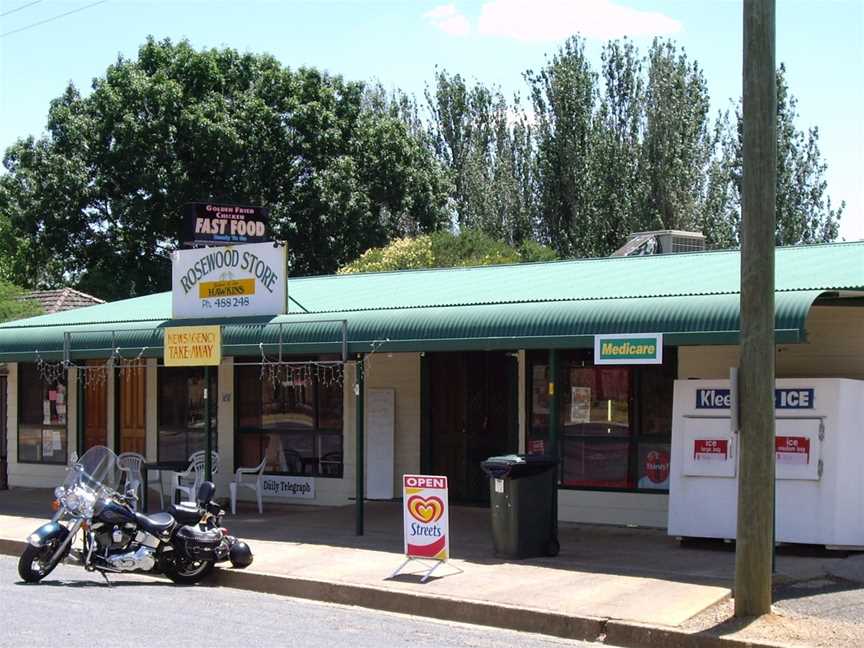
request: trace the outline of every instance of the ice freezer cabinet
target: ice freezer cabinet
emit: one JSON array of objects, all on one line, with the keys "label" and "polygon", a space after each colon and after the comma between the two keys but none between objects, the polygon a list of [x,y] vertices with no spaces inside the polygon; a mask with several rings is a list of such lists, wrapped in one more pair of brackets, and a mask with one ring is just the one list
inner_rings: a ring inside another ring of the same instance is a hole
[{"label": "ice freezer cabinet", "polygon": [[[864,547],[864,381],[841,379],[796,379],[777,379],[775,393],[776,437],[775,442],[776,476],[776,541],[815,544],[841,548]],[[731,431],[729,380],[677,380],[674,390],[668,533],[672,536],[734,539],[736,534],[739,436]]]}]

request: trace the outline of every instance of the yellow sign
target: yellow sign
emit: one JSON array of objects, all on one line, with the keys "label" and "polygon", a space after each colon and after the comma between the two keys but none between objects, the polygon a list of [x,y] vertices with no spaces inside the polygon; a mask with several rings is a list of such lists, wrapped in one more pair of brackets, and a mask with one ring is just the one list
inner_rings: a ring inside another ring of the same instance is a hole
[{"label": "yellow sign", "polygon": [[221,358],[221,328],[217,325],[211,326],[196,326],[168,327],[164,329],[164,366],[190,366],[219,365]]},{"label": "yellow sign", "polygon": [[250,295],[255,295],[255,278],[247,279],[225,280],[220,281],[202,282],[199,285],[199,296],[201,299],[218,297],[226,297]]}]

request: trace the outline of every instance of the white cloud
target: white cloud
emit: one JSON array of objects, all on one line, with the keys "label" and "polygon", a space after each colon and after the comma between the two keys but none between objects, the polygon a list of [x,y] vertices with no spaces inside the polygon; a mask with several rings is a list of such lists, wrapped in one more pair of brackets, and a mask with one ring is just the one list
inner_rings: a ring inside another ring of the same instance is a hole
[{"label": "white cloud", "polygon": [[[492,0],[483,4],[478,22],[478,30],[481,35],[504,37],[525,41],[560,40],[578,32],[587,38],[602,40],[627,36],[664,35],[680,31],[682,23],[658,12],[642,11],[616,4],[608,0]],[[454,5],[447,5],[435,9],[450,7],[458,14]]]},{"label": "white cloud", "polygon": [[454,36],[464,36],[470,33],[471,29],[471,25],[466,16],[461,13],[453,3],[445,5],[440,5],[424,13],[423,17],[429,20],[435,27],[448,34]]}]

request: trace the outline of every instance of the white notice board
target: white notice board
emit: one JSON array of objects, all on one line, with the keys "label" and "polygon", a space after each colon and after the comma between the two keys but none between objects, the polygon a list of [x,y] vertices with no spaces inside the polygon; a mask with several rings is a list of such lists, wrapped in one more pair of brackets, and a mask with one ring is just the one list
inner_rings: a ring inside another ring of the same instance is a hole
[{"label": "white notice board", "polygon": [[394,443],[395,421],[395,390],[391,388],[385,389],[366,389],[366,427],[365,432],[366,468],[366,499],[394,499]]}]

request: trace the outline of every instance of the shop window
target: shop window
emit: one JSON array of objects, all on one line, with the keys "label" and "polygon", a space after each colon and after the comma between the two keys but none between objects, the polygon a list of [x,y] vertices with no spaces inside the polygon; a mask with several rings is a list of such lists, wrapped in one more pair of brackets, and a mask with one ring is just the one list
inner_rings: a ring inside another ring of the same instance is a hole
[{"label": "shop window", "polygon": [[237,466],[254,466],[266,458],[266,472],[275,474],[308,475],[327,477],[341,477],[343,469],[342,443],[343,397],[341,370],[329,370],[319,375],[314,371],[306,372],[299,370],[281,380],[274,381],[266,376],[262,378],[260,364],[243,365],[240,359],[235,365],[237,409]]},{"label": "shop window", "polygon": [[[676,375],[677,355],[674,348],[664,351],[664,365],[628,366],[594,366],[592,350],[560,351],[559,370],[556,383],[559,394],[559,430],[560,482],[564,487],[584,488],[668,491],[673,383]],[[529,403],[528,410],[530,424],[526,450],[533,454],[547,454],[549,437],[548,352],[530,352],[528,356]]]},{"label": "shop window", "polygon": [[[159,396],[158,409],[158,461],[186,461],[192,453],[205,449],[204,368],[167,367],[161,366],[158,369],[158,392]],[[210,369],[210,393],[211,441],[213,450],[217,450],[217,390],[216,369]]]},{"label": "shop window", "polygon": [[49,382],[42,379],[35,365],[21,363],[19,367],[18,380],[19,407],[18,446],[18,462],[37,463],[65,464],[67,460],[67,389],[64,378]]}]

